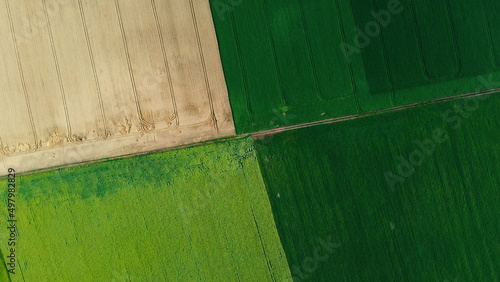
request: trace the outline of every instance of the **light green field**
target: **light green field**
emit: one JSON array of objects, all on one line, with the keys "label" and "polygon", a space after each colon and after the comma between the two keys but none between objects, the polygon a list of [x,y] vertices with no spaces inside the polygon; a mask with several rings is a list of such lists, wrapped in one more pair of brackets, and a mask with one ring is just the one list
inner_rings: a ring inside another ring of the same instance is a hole
[{"label": "light green field", "polygon": [[[15,275],[10,274],[12,281],[267,281],[288,272],[287,262],[278,237],[269,202],[250,139],[232,141],[177,151],[114,161],[16,178],[18,190],[16,198],[18,226],[17,249],[18,265]],[[6,258],[8,229],[3,227],[0,234],[2,257]],[[6,225],[6,207],[0,210]],[[6,202],[6,193],[1,193],[2,202]],[[2,187],[6,187],[6,180],[1,180]]]}]

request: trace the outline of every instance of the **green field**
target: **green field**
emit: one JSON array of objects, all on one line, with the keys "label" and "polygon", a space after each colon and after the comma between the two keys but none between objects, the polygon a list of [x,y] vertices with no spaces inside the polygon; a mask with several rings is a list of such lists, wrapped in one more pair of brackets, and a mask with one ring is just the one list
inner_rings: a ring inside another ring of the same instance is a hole
[{"label": "green field", "polygon": [[258,155],[280,236],[293,276],[299,281],[497,281],[500,277],[500,241],[498,234],[500,191],[500,162],[500,119],[497,112],[500,107],[500,92],[491,95],[423,106],[402,111],[367,117],[349,121],[285,132],[257,140]]},{"label": "green field", "polygon": [[[285,256],[281,246],[251,140],[247,138],[207,146],[107,162],[17,178],[16,214],[18,232],[16,250],[18,267],[15,274],[10,274],[11,281],[270,281],[289,272]],[[6,258],[8,230],[2,227],[1,257]],[[7,224],[6,208],[1,208],[1,214]],[[6,193],[1,193],[2,202],[6,202]],[[7,188],[6,181],[1,180],[0,185]],[[5,279],[5,268],[0,277]]]},{"label": "green field", "polygon": [[[500,89],[500,1],[496,0],[412,0],[210,0],[235,126],[239,136],[178,150],[115,160],[17,177],[15,182],[16,256],[15,274],[9,274],[10,230],[4,227],[0,232],[0,281],[383,281],[500,281],[499,205],[500,201],[500,91],[487,95],[482,90]],[[0,179],[1,218],[8,224],[8,179]],[[258,131],[301,124],[302,128],[272,134]],[[343,117],[343,121],[312,126],[304,123]]]},{"label": "green field", "polygon": [[[237,131],[243,133],[358,113],[487,89],[500,88],[500,23],[496,16],[500,11],[500,2],[495,0],[481,0],[474,2],[466,0],[453,1],[445,0],[437,4],[433,1],[385,0],[346,1],[332,0],[294,0],[290,1],[270,0],[210,0],[228,89]],[[495,83],[479,84],[476,76],[491,74]]]}]

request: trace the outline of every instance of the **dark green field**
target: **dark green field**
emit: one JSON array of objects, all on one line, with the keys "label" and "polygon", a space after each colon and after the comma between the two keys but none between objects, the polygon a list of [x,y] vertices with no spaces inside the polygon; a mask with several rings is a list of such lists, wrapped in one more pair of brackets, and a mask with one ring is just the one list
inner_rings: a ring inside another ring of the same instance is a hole
[{"label": "dark green field", "polygon": [[497,112],[500,107],[500,93],[491,95],[423,106],[403,111],[281,133],[257,140],[259,160],[272,205],[276,223],[292,274],[299,281],[417,281],[500,281],[500,241],[498,237],[500,170],[500,120]]},{"label": "dark green field", "polygon": [[[500,2],[496,0],[423,1],[395,0],[353,0],[349,1],[329,0],[294,0],[290,1],[270,0],[210,0],[217,33],[224,70],[237,130],[242,133],[319,120],[471,92],[480,89],[500,88],[500,23],[497,16],[500,12]],[[476,76],[494,74],[493,79],[497,83],[479,84]]]}]

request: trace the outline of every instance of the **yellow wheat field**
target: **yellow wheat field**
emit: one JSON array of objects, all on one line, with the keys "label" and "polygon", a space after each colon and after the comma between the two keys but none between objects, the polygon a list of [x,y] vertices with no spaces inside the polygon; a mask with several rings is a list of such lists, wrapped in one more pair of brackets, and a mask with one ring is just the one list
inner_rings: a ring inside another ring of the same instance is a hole
[{"label": "yellow wheat field", "polygon": [[0,152],[4,168],[15,167],[18,173],[160,149],[234,134],[233,122],[208,0],[0,0],[0,95],[2,103],[0,130]]}]

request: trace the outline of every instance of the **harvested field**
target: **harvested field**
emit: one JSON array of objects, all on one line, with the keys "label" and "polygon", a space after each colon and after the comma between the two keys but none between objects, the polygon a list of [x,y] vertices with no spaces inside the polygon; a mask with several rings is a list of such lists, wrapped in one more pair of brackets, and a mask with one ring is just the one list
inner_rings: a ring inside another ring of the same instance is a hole
[{"label": "harvested field", "polygon": [[321,0],[0,0],[0,98],[4,105],[0,115],[0,198],[5,204],[0,213],[7,227],[0,231],[0,281],[484,281],[500,281],[498,222],[500,154],[500,40],[500,1]]},{"label": "harvested field", "polygon": [[[247,138],[177,151],[106,162],[91,165],[17,177],[16,214],[18,235],[16,240],[18,273],[9,275],[13,281],[270,281],[288,271],[285,255],[281,246],[251,140]],[[3,259],[7,256],[7,244],[0,244]],[[8,229],[1,228],[0,238],[8,238]],[[0,209],[1,218],[7,218],[6,209]],[[0,193],[2,202],[6,202],[6,193]],[[1,180],[0,185],[6,187],[7,180]]]},{"label": "harvested field", "polygon": [[276,223],[292,274],[299,281],[496,281],[500,279],[498,220],[500,153],[500,120],[497,112],[500,105],[500,93],[420,107],[403,111],[281,133],[257,140],[258,156],[271,203]]},{"label": "harvested field", "polygon": [[[250,132],[359,113],[488,89],[500,88],[500,35],[500,22],[494,18],[500,11],[500,4],[495,0],[483,0],[472,2],[467,0],[447,1],[437,4],[433,1],[385,0],[359,1],[342,1],[336,0],[310,1],[210,0],[218,38],[223,65],[234,116],[236,129],[239,133]],[[480,83],[477,78],[480,74],[486,78],[487,83]]]},{"label": "harvested field", "polygon": [[0,95],[4,108],[0,114],[0,153],[5,167],[17,167],[21,172],[160,149],[235,134],[208,1],[202,0],[161,0],[141,1],[123,0],[107,1],[85,0],[24,0],[20,1],[0,0],[0,50],[3,59],[0,63]]}]

